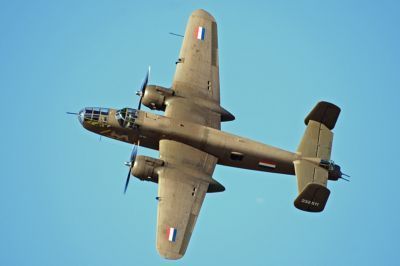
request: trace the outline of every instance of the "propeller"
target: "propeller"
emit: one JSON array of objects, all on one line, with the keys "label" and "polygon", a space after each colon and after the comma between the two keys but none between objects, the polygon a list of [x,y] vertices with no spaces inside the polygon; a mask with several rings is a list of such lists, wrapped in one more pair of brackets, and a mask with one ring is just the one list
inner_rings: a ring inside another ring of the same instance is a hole
[{"label": "propeller", "polygon": [[[130,161],[126,162],[125,161],[125,165],[129,167],[128,175],[127,176],[124,190],[124,194],[126,193],[128,185],[129,185],[130,178],[133,165],[137,155],[137,149],[138,151],[137,144],[134,144],[131,154],[130,159]],[[136,93],[136,95],[140,96],[140,98],[137,110],[139,110],[141,109],[142,99],[144,95],[148,82],[150,74],[150,70],[151,70],[150,66],[149,66],[146,74],[141,86],[140,91],[139,89]]]},{"label": "propeller", "polygon": [[130,161],[126,162],[125,161],[125,165],[129,167],[129,171],[127,177],[124,190],[124,194],[126,193],[127,189],[127,188],[129,184],[131,173],[132,168],[137,155],[137,151],[138,149],[136,144],[134,144],[131,154],[130,159]]},{"label": "propeller", "polygon": [[149,66],[145,77],[142,83],[140,90],[139,89],[136,93],[136,95],[140,96],[140,98],[138,106],[138,110],[140,110],[141,109],[142,99],[144,95],[147,84],[149,79],[150,71],[151,70],[150,66]]}]

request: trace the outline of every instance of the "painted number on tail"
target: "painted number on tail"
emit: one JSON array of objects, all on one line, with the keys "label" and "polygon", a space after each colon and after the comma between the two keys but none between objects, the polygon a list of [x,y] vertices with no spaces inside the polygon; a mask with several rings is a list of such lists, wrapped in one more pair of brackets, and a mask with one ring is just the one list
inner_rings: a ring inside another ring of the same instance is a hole
[{"label": "painted number on tail", "polygon": [[319,206],[319,202],[316,202],[302,198],[301,201],[301,202],[306,204],[308,205],[317,206],[317,207]]}]

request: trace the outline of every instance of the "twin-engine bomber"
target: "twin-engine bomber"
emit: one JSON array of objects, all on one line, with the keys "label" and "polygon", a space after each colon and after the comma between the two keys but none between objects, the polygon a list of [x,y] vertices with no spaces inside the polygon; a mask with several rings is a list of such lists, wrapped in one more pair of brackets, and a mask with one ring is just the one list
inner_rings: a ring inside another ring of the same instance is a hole
[{"label": "twin-engine bomber", "polygon": [[[191,14],[186,29],[172,85],[170,89],[148,84],[150,68],[138,93],[140,97],[138,109],[126,108],[118,110],[106,108],[85,108],[76,114],[83,127],[95,133],[134,145],[129,161],[125,163],[129,168],[125,189],[126,193],[131,174],[139,179],[158,183],[158,205],[156,246],[160,255],[169,259],[180,259],[185,253],[204,199],[207,192],[223,192],[225,187],[212,177],[216,164],[281,174],[296,175],[299,193],[294,202],[294,207],[307,212],[322,212],[330,194],[327,184],[327,180],[337,180],[343,176],[339,166],[330,160],[333,137],[332,131],[340,114],[340,108],[330,102],[319,102],[305,119],[306,129],[296,152],[290,152],[220,130],[221,122],[235,120],[234,116],[220,105],[220,94],[217,25],[212,15],[203,10],[196,10]],[[137,155],[138,145],[159,151],[160,159]],[[164,116],[140,110],[142,104],[153,110],[165,111]]]}]

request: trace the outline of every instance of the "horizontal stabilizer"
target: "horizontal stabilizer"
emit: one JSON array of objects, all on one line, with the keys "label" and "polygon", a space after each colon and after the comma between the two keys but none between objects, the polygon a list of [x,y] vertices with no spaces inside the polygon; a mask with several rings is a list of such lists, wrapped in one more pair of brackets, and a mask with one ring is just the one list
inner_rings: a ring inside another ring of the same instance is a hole
[{"label": "horizontal stabilizer", "polygon": [[[323,212],[331,191],[327,187],[327,183],[331,169],[329,169],[333,138],[332,128],[333,129],[340,113],[340,108],[331,103],[321,101],[314,107],[305,120],[307,127],[296,153],[300,158],[294,161],[294,165],[298,186],[298,196],[294,202],[295,207],[301,210],[309,212]],[[320,162],[326,162],[325,166]]]},{"label": "horizontal stabilizer", "polygon": [[331,103],[323,101],[321,101],[316,105],[305,119],[305,124],[308,125],[309,121],[312,120],[324,124],[328,129],[332,130],[335,126],[337,120],[339,116],[341,109],[337,106]]},{"label": "horizontal stabilizer", "polygon": [[311,212],[321,212],[324,208],[328,199],[330,192],[326,186],[328,177],[328,171],[325,169],[305,160],[298,160],[294,162],[295,169],[295,173],[297,177],[299,195],[294,202],[295,207],[301,210]]},{"label": "horizontal stabilizer", "polygon": [[316,183],[309,183],[304,189],[298,196],[294,202],[295,207],[301,210],[309,212],[319,212],[323,211],[330,194],[330,190],[324,186]]}]

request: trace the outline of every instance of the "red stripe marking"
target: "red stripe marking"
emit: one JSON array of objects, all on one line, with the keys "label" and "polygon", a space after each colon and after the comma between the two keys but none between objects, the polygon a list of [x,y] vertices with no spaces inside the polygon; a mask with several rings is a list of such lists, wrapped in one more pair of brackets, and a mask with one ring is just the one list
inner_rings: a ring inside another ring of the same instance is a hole
[{"label": "red stripe marking", "polygon": [[258,163],[263,163],[272,165],[276,166],[276,164],[271,162],[265,161],[261,161]]}]

